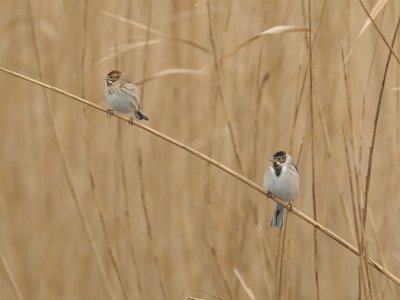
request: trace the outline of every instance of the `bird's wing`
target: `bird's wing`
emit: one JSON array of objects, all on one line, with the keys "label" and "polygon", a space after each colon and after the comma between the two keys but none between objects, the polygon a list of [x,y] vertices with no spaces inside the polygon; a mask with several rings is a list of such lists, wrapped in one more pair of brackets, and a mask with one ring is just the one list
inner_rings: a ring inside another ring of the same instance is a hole
[{"label": "bird's wing", "polygon": [[138,88],[133,84],[129,83],[126,83],[121,87],[122,91],[131,96],[129,99],[131,100],[135,107],[135,109],[139,108],[139,101],[140,93]]}]

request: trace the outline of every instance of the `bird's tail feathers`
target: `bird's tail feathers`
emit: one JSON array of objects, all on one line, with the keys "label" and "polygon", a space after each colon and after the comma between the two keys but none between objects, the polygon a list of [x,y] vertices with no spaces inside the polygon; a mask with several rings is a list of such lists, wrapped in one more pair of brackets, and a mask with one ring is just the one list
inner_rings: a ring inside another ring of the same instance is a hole
[{"label": "bird's tail feathers", "polygon": [[149,120],[149,119],[144,113],[139,110],[140,111],[134,111],[135,117],[139,120]]},{"label": "bird's tail feathers", "polygon": [[283,227],[283,221],[284,211],[284,207],[277,203],[275,203],[275,208],[274,213],[271,220],[270,227],[277,227],[280,229],[284,228]]}]

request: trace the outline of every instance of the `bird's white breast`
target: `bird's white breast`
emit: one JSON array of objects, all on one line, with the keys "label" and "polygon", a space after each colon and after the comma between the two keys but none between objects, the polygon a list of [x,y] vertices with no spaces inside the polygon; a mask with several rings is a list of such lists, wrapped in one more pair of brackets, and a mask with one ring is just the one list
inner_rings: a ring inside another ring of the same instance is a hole
[{"label": "bird's white breast", "polygon": [[290,165],[291,166],[282,166],[282,172],[279,177],[275,175],[275,169],[271,166],[267,167],[269,168],[265,174],[264,177],[263,187],[279,198],[284,201],[292,201],[297,196],[299,189],[299,181],[298,174],[294,166]]},{"label": "bird's white breast", "polygon": [[125,93],[119,89],[110,89],[106,87],[104,94],[107,101],[112,108],[118,112],[125,113],[129,113],[134,111],[135,109],[131,99],[129,99],[133,97],[130,95]]}]

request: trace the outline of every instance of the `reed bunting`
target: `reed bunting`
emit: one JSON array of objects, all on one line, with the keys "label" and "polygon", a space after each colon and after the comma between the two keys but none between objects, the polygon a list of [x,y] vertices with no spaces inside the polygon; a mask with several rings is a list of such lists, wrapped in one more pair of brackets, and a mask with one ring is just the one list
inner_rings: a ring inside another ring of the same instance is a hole
[{"label": "reed bunting", "polygon": [[106,76],[101,79],[106,80],[104,94],[105,98],[111,107],[113,109],[108,109],[107,112],[109,117],[112,115],[114,110],[121,113],[131,113],[131,117],[129,123],[131,125],[133,125],[133,113],[138,120],[149,120],[147,116],[142,112],[141,113],[139,104],[140,94],[139,89],[134,85],[128,76],[124,73],[118,70],[113,70]]},{"label": "reed bunting", "polygon": [[[293,163],[292,157],[284,151],[278,151],[270,158],[270,162],[264,176],[263,188],[275,196],[286,202],[294,201],[299,191],[299,178],[296,166]],[[277,203],[275,203],[275,208],[270,225],[272,227],[277,227],[282,230],[283,224],[284,207]]]}]

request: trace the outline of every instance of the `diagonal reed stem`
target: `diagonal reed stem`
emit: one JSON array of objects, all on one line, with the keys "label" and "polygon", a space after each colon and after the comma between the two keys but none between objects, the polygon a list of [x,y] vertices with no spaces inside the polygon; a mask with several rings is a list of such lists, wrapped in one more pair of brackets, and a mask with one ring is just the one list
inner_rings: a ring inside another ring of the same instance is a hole
[{"label": "diagonal reed stem", "polygon": [[[237,172],[235,172],[224,165],[218,162],[198,151],[162,133],[144,125],[136,121],[133,121],[133,125],[142,129],[190,153],[211,164],[239,180],[265,196],[267,196],[268,192],[258,185]],[[322,232],[329,237],[359,257],[359,253],[358,249],[330,230],[306,215],[299,210],[291,206],[287,203],[275,197],[270,199],[288,209],[291,209],[291,213],[292,213]],[[107,110],[104,108],[98,105],[55,87],[4,68],[0,66],[0,71],[7,73],[63,95],[73,99],[86,105],[90,106],[107,114]],[[368,262],[371,266],[398,285],[400,286],[400,279],[376,262],[372,258],[368,257]],[[130,119],[115,112],[112,116],[129,123]]]}]

